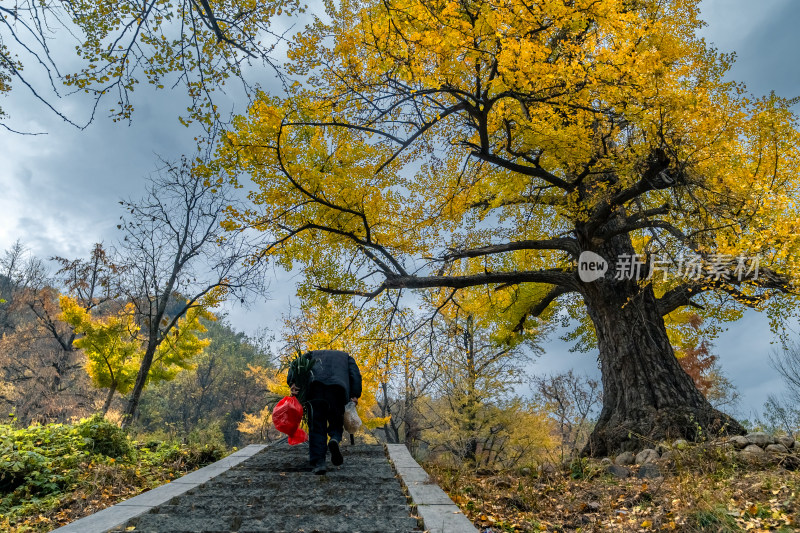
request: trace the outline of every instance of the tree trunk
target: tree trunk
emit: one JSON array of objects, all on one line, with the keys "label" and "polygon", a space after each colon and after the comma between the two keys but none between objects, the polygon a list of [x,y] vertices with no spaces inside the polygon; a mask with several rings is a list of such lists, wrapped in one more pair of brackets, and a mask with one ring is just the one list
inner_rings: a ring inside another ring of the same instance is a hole
[{"label": "tree trunk", "polygon": [[608,262],[610,267],[604,278],[582,284],[582,293],[589,316],[594,324],[598,343],[603,389],[603,407],[596,425],[583,451],[583,455],[604,456],[624,451],[634,451],[657,444],[660,440],[682,438],[693,441],[711,438],[723,433],[740,435],[745,431],[737,421],[712,407],[679,364],[668,338],[664,321],[658,311],[656,299],[650,284],[645,279],[638,283],[633,279],[615,279],[614,267],[620,254],[633,254],[630,238],[627,234],[615,238],[599,252]]},{"label": "tree trunk", "polygon": [[135,384],[133,388],[124,414],[123,414],[121,426],[124,429],[128,428],[132,422],[140,401],[141,395],[147,380],[154,357],[157,346],[153,339],[155,334],[151,333],[150,340],[140,365]]},{"label": "tree trunk", "polygon": [[112,399],[116,390],[116,383],[114,383],[109,387],[109,391],[104,404],[102,410],[101,414],[104,419],[111,405]]},{"label": "tree trunk", "polygon": [[464,340],[467,357],[467,394],[464,409],[466,417],[464,429],[467,438],[464,449],[464,458],[471,463],[475,463],[476,459],[478,446],[477,429],[477,413],[478,405],[476,388],[477,380],[477,372],[475,362],[474,335],[474,325],[472,315],[469,315],[466,322],[466,326],[464,332]]}]

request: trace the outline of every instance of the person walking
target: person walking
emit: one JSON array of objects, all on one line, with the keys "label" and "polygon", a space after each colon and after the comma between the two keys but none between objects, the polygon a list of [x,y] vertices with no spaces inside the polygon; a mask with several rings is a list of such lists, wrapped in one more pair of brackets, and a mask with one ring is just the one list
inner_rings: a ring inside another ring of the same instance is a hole
[{"label": "person walking", "polygon": [[[313,473],[319,475],[327,474],[326,458],[328,450],[331,455],[331,462],[335,467],[344,463],[340,448],[343,431],[343,420],[345,408],[348,400],[357,404],[362,392],[362,380],[360,370],[354,358],[346,352],[337,350],[311,350],[302,356],[315,360],[312,370],[313,375],[306,398],[309,411],[309,458]],[[290,368],[287,378],[287,383],[290,387],[292,395],[295,396],[301,391],[295,382],[295,376]]]}]

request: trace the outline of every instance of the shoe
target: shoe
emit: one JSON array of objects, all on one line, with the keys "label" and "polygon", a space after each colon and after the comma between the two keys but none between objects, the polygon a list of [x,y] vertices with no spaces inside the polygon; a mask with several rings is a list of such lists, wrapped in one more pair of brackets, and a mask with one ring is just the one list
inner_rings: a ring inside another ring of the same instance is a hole
[{"label": "shoe", "polygon": [[340,450],[338,441],[331,439],[328,444],[331,455],[331,461],[334,466],[339,466],[343,464],[343,457]]},{"label": "shoe", "polygon": [[312,469],[312,473],[316,475],[325,475],[327,472],[326,466],[323,462],[323,464],[319,464],[314,466]]}]

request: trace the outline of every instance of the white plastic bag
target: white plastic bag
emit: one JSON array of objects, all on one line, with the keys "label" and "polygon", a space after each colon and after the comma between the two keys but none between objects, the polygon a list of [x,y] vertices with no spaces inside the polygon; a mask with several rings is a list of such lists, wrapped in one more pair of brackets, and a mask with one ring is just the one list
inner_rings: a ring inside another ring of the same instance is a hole
[{"label": "white plastic bag", "polygon": [[345,406],[344,421],[344,429],[346,429],[348,433],[353,434],[357,432],[360,428],[362,424],[357,412],[356,405],[351,401]]}]

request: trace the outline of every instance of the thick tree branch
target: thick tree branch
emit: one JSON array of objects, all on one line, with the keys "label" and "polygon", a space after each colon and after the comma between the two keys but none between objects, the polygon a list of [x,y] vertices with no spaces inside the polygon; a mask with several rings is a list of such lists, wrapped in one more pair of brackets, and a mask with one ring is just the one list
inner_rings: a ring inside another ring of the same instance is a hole
[{"label": "thick tree branch", "polygon": [[529,316],[534,317],[540,316],[550,305],[557,297],[574,291],[563,286],[556,286],[538,302],[534,305],[522,316],[517,324],[514,328],[514,331],[519,333],[523,330],[525,322]]},{"label": "thick tree branch", "polygon": [[480,274],[460,276],[422,276],[410,275],[388,276],[374,291],[364,291],[353,289],[343,289],[331,287],[317,286],[317,289],[330,294],[358,296],[371,299],[388,289],[408,289],[441,288],[446,287],[456,289],[486,285],[500,284],[505,286],[523,283],[541,283],[562,286],[565,293],[577,290],[574,272],[567,270],[552,269],[548,270],[505,272],[493,273],[489,272]]},{"label": "thick tree branch", "polygon": [[476,148],[472,151],[472,155],[482,160],[527,176],[535,177],[562,189],[569,191],[572,188],[570,184],[540,167],[519,164],[500,157],[487,151],[481,150]]},{"label": "thick tree branch", "polygon": [[408,288],[412,289],[445,287],[456,288],[462,288],[485,285],[502,284],[510,285],[521,283],[541,283],[574,287],[575,283],[575,277],[573,271],[561,269],[548,269],[548,270],[501,272],[489,272],[478,274],[459,276],[418,276],[410,275],[389,277],[384,282],[385,288],[394,289]]},{"label": "thick tree branch", "polygon": [[[729,275],[727,280],[722,278],[718,279],[701,278],[680,285],[666,292],[662,297],[657,299],[659,313],[664,316],[681,307],[688,305],[699,306],[691,299],[697,295],[712,290],[718,290],[728,293],[738,302],[753,309],[768,299],[769,294],[750,295],[741,291],[739,287],[748,284],[763,289],[771,289],[778,292],[793,293],[794,291],[789,284],[788,278],[765,267],[759,267],[757,277],[752,272],[738,280],[736,275]],[[731,274],[736,265],[730,265]]]},{"label": "thick tree branch", "polygon": [[451,261],[455,259],[468,258],[490,255],[520,250],[563,250],[577,257],[580,251],[578,244],[575,239],[569,238],[556,238],[552,239],[532,240],[525,240],[508,243],[484,246],[477,248],[462,250],[453,250],[445,255],[443,259],[446,261]]}]

